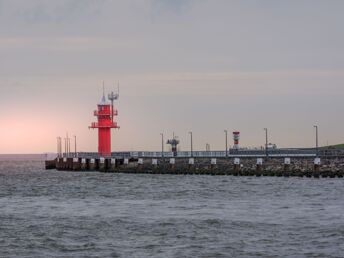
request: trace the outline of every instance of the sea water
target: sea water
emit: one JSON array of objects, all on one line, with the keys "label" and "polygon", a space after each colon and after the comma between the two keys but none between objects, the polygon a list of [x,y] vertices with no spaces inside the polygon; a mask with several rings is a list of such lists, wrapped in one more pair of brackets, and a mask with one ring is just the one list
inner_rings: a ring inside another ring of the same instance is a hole
[{"label": "sea water", "polygon": [[52,170],[48,171],[44,170],[44,163],[41,156],[0,156],[0,257],[185,257],[344,257],[344,179],[330,179],[263,177],[247,177],[190,175],[115,174],[94,172],[64,172]]}]

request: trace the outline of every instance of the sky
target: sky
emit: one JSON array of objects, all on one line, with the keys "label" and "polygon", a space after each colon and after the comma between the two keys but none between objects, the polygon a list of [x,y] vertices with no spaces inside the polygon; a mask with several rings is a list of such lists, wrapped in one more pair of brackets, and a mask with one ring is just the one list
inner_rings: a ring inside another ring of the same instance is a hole
[{"label": "sky", "polygon": [[[220,0],[128,0],[122,1],[100,0],[0,0],[0,153],[39,153],[56,151],[56,136],[77,135],[79,151],[97,151],[97,132],[87,127],[97,119],[92,115],[102,95],[102,85],[104,80],[106,92],[116,90],[118,81],[120,85],[120,98],[115,104],[119,112],[117,119],[120,129],[112,132],[112,150],[117,151],[143,150],[160,151],[161,142],[160,133],[164,133],[166,139],[172,136],[173,132],[180,138],[180,150],[189,150],[189,131],[193,132],[194,150],[204,150],[207,142],[212,150],[222,150],[226,147],[224,130],[241,132],[240,145],[244,147],[259,147],[265,144],[265,126],[269,131],[269,142],[274,143],[279,147],[313,147],[315,143],[315,133],[313,125],[319,125],[319,145],[344,143],[344,121],[341,113],[344,109],[344,0],[293,0],[287,1],[265,0],[240,1]],[[233,144],[230,134],[228,145]]]}]

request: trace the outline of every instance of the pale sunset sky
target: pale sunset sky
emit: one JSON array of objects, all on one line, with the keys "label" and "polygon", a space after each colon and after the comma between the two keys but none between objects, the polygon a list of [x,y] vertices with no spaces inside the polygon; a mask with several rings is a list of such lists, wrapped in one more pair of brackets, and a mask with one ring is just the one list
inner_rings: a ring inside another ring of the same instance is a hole
[{"label": "pale sunset sky", "polygon": [[125,0],[121,1],[101,0],[0,0],[0,153],[39,153],[56,151],[56,136],[64,137],[67,132],[78,137],[78,150],[97,151],[97,132],[87,128],[95,120],[93,112],[102,95],[102,82],[105,81],[106,91],[115,90],[118,80],[120,84],[120,97],[115,106],[119,110],[118,123],[121,128],[112,132],[112,151],[148,150],[160,150],[160,133],[164,132],[166,140],[174,131],[181,141],[180,150],[189,150],[189,131],[193,131],[194,149],[203,150],[208,142],[212,150],[224,150],[224,129],[241,131],[241,146],[256,147],[263,145],[265,140],[264,127],[269,128],[270,141],[280,147],[314,147],[314,124],[319,125],[320,145],[344,143],[344,14],[344,0],[292,0],[288,1],[268,0],[238,1],[224,0]]}]

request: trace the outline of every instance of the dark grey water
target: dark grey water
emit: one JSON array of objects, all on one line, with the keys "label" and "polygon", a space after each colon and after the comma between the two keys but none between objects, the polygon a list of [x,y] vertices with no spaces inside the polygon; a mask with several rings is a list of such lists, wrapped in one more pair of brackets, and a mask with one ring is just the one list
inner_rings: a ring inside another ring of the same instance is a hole
[{"label": "dark grey water", "polygon": [[16,159],[9,161],[0,160],[0,257],[251,257],[344,257],[344,179],[329,179],[210,176],[109,174],[43,171],[43,162],[29,159],[23,161]]}]

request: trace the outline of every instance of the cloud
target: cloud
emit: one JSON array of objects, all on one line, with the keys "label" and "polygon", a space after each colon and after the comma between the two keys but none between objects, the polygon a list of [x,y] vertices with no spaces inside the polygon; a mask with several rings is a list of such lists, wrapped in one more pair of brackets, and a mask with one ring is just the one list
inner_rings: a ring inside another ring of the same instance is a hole
[{"label": "cloud", "polygon": [[[342,85],[344,82],[344,70],[321,70],[281,70],[258,72],[240,72],[236,71],[220,72],[202,72],[204,73],[190,72],[151,73],[139,74],[132,74],[123,77],[123,80],[129,82],[134,85],[140,83],[144,85],[149,85],[149,87],[143,88],[142,92],[150,92],[150,94],[165,95],[177,95],[184,96],[188,95],[217,96],[277,96],[296,95],[300,96],[323,95],[335,95],[344,94],[344,89]],[[136,89],[130,93],[134,95],[140,93],[142,89]]]},{"label": "cloud", "polygon": [[154,96],[158,97],[179,96],[199,96],[208,97],[213,96],[226,97],[243,97],[248,96],[252,97],[271,96],[281,97],[286,96],[337,96],[344,95],[344,89],[342,86],[344,82],[344,70],[274,70],[276,71],[253,72],[240,72],[236,71],[220,72],[155,72],[137,73],[133,72],[125,73],[102,73],[66,75],[62,77],[58,75],[42,76],[24,76],[20,77],[16,76],[1,76],[0,81],[1,87],[4,93],[10,90],[14,91],[27,87],[32,89],[36,88],[37,93],[48,85],[50,89],[67,89],[74,92],[81,90],[99,89],[103,79],[108,87],[112,87],[114,81],[119,81],[125,95],[135,97],[147,97]]},{"label": "cloud", "polygon": [[43,23],[66,23],[83,18],[87,18],[91,19],[97,16],[105,0],[62,0],[56,1],[34,0],[20,1],[22,0],[13,0],[9,1],[4,0],[1,2],[2,10],[2,16],[8,18],[10,17],[14,21],[24,22],[36,24]]},{"label": "cloud", "polygon": [[180,15],[184,12],[190,8],[194,1],[192,0],[172,0],[174,1],[166,0],[151,0],[151,12],[153,17],[157,17],[158,16],[160,17],[168,14],[169,15],[173,14],[174,15]]},{"label": "cloud", "polygon": [[137,40],[122,39],[99,37],[7,37],[5,38],[0,38],[0,50],[9,49],[44,49],[55,50],[76,51],[95,50],[99,49],[103,50],[120,49],[132,49],[141,47]]}]

